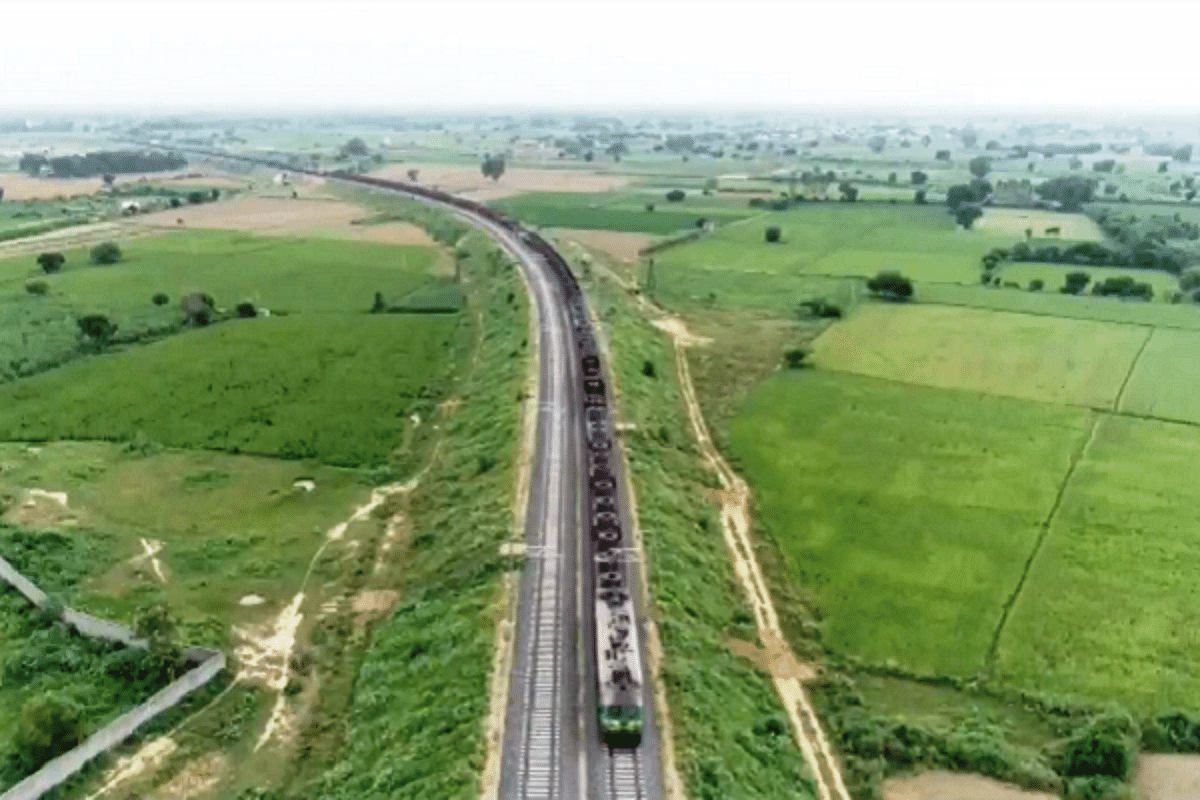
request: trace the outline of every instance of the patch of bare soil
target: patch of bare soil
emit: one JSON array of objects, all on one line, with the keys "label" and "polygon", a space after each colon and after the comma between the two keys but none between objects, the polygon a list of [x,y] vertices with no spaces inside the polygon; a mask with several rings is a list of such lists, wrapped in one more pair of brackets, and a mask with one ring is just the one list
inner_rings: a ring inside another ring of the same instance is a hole
[{"label": "patch of bare soil", "polygon": [[1139,763],[1134,782],[1142,800],[1195,800],[1200,797],[1200,756],[1184,754],[1142,754],[1139,759]]},{"label": "patch of bare soil", "polygon": [[626,263],[635,262],[640,258],[639,251],[648,246],[654,241],[654,237],[645,234],[615,231],[593,230],[561,229],[560,234],[586,247],[604,252]]},{"label": "patch of bare soil", "polygon": [[0,242],[0,258],[5,258],[42,252],[52,249],[63,250],[93,245],[103,241],[113,241],[122,243],[135,238],[161,233],[167,229],[140,227],[131,218],[126,220],[105,222],[75,226],[35,236]]},{"label": "patch of bare soil", "polygon": [[[909,777],[891,778],[883,782],[881,788],[883,800],[1055,800],[1055,795],[1023,790],[1013,785],[976,775],[936,770]],[[1194,799],[1197,795],[1189,795]]]},{"label": "patch of bare soil", "polygon": [[[6,200],[54,199],[60,197],[95,194],[105,189],[102,177],[86,178],[66,178],[32,177],[23,173],[0,174],[0,187],[4,187],[4,196]],[[184,174],[144,173],[118,176],[117,185],[144,183],[168,186],[200,186],[222,188],[242,188],[245,184],[230,177],[204,174],[199,177],[188,177]]]},{"label": "patch of bare soil", "polygon": [[189,800],[203,795],[220,781],[228,768],[228,760],[223,753],[215,751],[189,763],[165,784],[158,788],[150,797],[154,800]]},{"label": "patch of bare soil", "polygon": [[509,168],[497,182],[484,177],[477,166],[462,166],[406,163],[388,166],[372,174],[385,178],[408,181],[408,170],[418,169],[418,183],[481,201],[489,201],[528,192],[602,192],[620,188],[628,184],[628,179],[621,176],[571,170],[557,170],[530,168]]},{"label": "patch of bare soil", "polygon": [[21,501],[10,508],[3,516],[4,521],[34,528],[45,528],[74,525],[79,522],[79,515],[69,507],[67,494],[63,492],[52,492],[34,488],[25,491]]},{"label": "patch of bare soil", "polygon": [[152,773],[164,764],[166,760],[177,748],[176,742],[168,736],[162,736],[143,745],[132,755],[118,759],[112,769],[107,772],[98,790],[89,796],[86,800],[95,800],[122,784]]}]

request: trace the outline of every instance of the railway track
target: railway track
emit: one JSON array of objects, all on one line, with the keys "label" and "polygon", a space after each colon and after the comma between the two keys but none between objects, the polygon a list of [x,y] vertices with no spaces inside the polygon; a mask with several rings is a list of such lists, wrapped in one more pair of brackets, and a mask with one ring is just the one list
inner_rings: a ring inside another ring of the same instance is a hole
[{"label": "railway track", "polygon": [[[597,725],[595,654],[587,603],[580,603],[580,591],[592,585],[583,574],[586,528],[581,522],[587,479],[584,454],[581,376],[575,329],[567,313],[568,299],[577,288],[561,257],[543,242],[527,242],[513,230],[455,198],[426,197],[424,187],[346,176],[326,176],[352,185],[393,192],[446,208],[489,235],[516,259],[523,270],[539,322],[539,410],[537,426],[537,450],[526,515],[526,567],[521,581],[514,664],[505,728],[499,793],[504,800],[650,800],[659,794],[657,731],[650,702],[641,747],[634,749],[611,749],[601,741]],[[282,165],[263,160],[198,150],[202,155],[281,169]]]}]

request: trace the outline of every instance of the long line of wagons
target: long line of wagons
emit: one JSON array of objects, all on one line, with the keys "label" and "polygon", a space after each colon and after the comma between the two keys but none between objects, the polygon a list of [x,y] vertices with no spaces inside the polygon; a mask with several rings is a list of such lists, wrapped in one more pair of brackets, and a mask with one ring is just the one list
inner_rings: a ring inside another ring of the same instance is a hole
[{"label": "long line of wagons", "polygon": [[[257,159],[244,159],[284,170],[335,178],[403,192],[447,204],[487,220],[519,237],[526,247],[534,251],[553,272],[565,297],[578,351],[580,369],[571,371],[583,388],[582,430],[586,447],[588,541],[585,552],[592,566],[588,588],[593,596],[598,726],[602,738],[612,747],[636,747],[641,739],[644,714],[643,674],[633,598],[629,580],[628,549],[617,499],[618,483],[611,464],[612,432],[607,392],[602,372],[600,355],[582,292],[566,262],[544,238],[494,209],[455,195],[417,184],[337,171],[299,170],[293,165]],[[229,154],[213,151],[208,154],[229,159]]]}]

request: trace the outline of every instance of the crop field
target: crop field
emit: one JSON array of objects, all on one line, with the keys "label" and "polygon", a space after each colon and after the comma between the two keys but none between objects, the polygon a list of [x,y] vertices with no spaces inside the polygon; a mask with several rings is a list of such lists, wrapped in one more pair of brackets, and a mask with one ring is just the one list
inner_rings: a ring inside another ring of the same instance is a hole
[{"label": "crop field", "polygon": [[[981,230],[960,231],[942,207],[880,204],[809,203],[787,212],[772,212],[723,228],[703,240],[664,251],[657,260],[658,292],[666,301],[691,303],[712,293],[720,304],[742,305],[790,311],[810,290],[813,276],[863,277],[888,269],[900,271],[917,281],[978,284],[980,257],[992,248],[1012,245],[1012,235]],[[783,239],[778,245],[764,242],[764,228],[778,225]]]},{"label": "crop field", "polygon": [[[1019,262],[1004,262],[995,273],[1003,281],[1017,283],[1021,289],[1026,289],[1035,278],[1044,282],[1043,292],[1059,293],[1059,289],[1065,284],[1065,276],[1073,272],[1085,272],[1090,276],[1093,285],[1109,278],[1131,277],[1134,281],[1149,283],[1154,291],[1154,302],[1163,303],[1173,294],[1179,291],[1178,277],[1172,274],[1157,270],[1041,263]],[[1096,298],[1106,300],[1116,298]]]},{"label": "crop field", "polygon": [[1046,235],[1047,228],[1060,228],[1058,236],[1066,240],[1103,242],[1106,238],[1103,232],[1093,220],[1084,214],[1057,212],[1033,209],[995,208],[985,208],[983,216],[974,223],[973,228],[995,234],[1007,233],[1013,242],[1025,240],[1025,229],[1032,229],[1032,236],[1039,237]]},{"label": "crop field", "polygon": [[1002,676],[1013,683],[1058,693],[1076,693],[1100,700],[1118,699],[1141,713],[1172,707],[1195,708],[1200,681],[1194,668],[1194,655],[1200,648],[1200,593],[1190,567],[1200,555],[1194,461],[1200,445],[1200,431],[1190,426],[1104,415],[1068,487],[1062,505],[999,642],[998,665]]},{"label": "crop field", "polygon": [[456,317],[395,315],[357,316],[308,315],[295,317],[231,321],[116,354],[95,358],[0,388],[0,439],[26,441],[77,439],[128,440],[140,434],[167,445],[310,459],[345,466],[379,466],[403,439],[410,414],[427,413],[441,395],[441,381],[460,344]]},{"label": "crop field", "polygon": [[[398,247],[381,244],[294,238],[264,238],[240,232],[203,231],[137,240],[124,245],[121,263],[100,267],[90,265],[86,249],[66,251],[66,264],[60,274],[45,276],[52,297],[65,297],[74,305],[111,312],[119,324],[121,312],[149,305],[152,293],[166,292],[174,304],[186,292],[205,291],[216,299],[218,306],[231,306],[245,299],[272,310],[299,311],[355,311],[369,309],[375,290],[390,298],[407,292],[426,278],[434,256],[427,246]],[[23,283],[39,272],[33,256],[0,261],[0,292],[24,293]]]},{"label": "crop field", "polygon": [[[1045,291],[929,283],[916,285],[916,297],[921,304],[937,304],[1016,312],[1024,314],[1193,330],[1200,330],[1200,310],[1194,305],[1119,299],[1111,297],[1062,295],[1048,280]],[[1118,274],[1131,275],[1141,281],[1156,280],[1154,272],[1143,276],[1132,270],[1118,270]],[[1045,268],[1047,276],[1058,270],[1058,265],[1022,265],[1015,266]],[[1083,268],[1089,272],[1098,275],[1097,268]]]},{"label": "crop field", "polygon": [[831,648],[877,661],[893,658],[912,669],[928,673],[970,675],[982,668],[1003,604],[1017,582],[1073,452],[1087,432],[1087,411],[958,391],[909,386],[863,377],[808,370],[775,375],[757,390],[731,428],[731,451],[753,486],[765,535],[783,550],[785,567],[795,584],[811,594],[824,619],[823,641]]},{"label": "crop field", "polygon": [[1145,327],[931,305],[906,307],[882,303],[865,304],[848,319],[827,329],[814,343],[813,360],[821,367],[905,382],[1092,407],[1112,407],[1149,332]]},{"label": "crop field", "polygon": [[1200,423],[1200,379],[1195,368],[1196,347],[1200,344],[1200,332],[1180,330],[1156,329],[1136,365],[1121,403],[1120,410],[1134,414],[1195,423]]},{"label": "crop field", "polygon": [[[681,202],[667,202],[661,190],[653,193],[563,194],[544,193],[527,195],[493,203],[494,207],[531,225],[546,227],[609,230],[664,235],[687,229],[695,229],[697,221],[702,218],[720,225],[761,214],[758,210],[748,208],[743,199],[732,201],[692,192]],[[646,204],[654,204],[655,210],[647,211]]]}]

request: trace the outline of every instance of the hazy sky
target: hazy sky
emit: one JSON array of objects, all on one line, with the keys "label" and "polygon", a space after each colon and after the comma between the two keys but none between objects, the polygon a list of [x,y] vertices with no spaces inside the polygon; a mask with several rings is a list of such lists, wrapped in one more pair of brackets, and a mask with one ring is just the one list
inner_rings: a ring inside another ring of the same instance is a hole
[{"label": "hazy sky", "polygon": [[558,107],[848,106],[1018,108],[1108,112],[1118,108],[1192,111],[1200,100],[1194,43],[1200,16],[1200,3],[1079,2],[709,2],[694,0],[491,2],[313,2],[302,0],[87,2],[0,0],[0,18],[7,33],[0,48],[0,110],[71,106],[256,109],[273,107],[372,106],[388,109],[497,106]]}]

